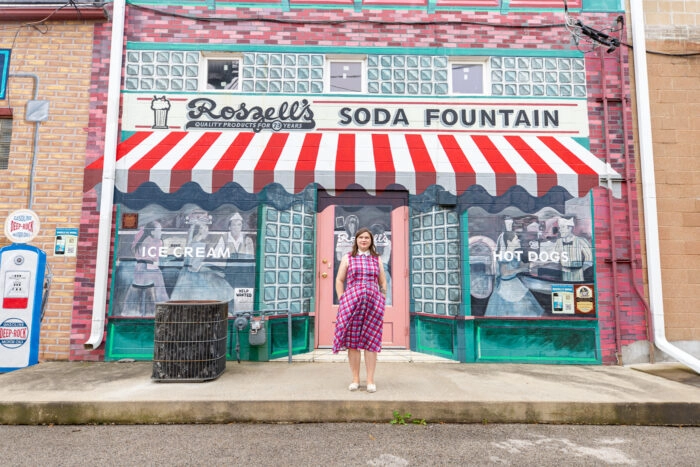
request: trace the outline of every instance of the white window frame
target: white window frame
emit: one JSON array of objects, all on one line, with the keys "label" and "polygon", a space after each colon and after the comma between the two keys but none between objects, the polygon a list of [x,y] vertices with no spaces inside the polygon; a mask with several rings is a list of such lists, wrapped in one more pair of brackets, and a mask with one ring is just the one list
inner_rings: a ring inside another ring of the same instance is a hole
[{"label": "white window frame", "polygon": [[[450,94],[463,96],[468,95],[489,95],[491,87],[490,76],[490,60],[486,57],[456,57],[448,60],[448,85]],[[482,65],[482,93],[468,93],[456,92],[454,89],[453,77],[452,77],[454,65]]]},{"label": "white window frame", "polygon": [[[240,53],[212,53],[202,52],[200,56],[198,83],[198,90],[203,91],[218,92],[237,93],[241,92],[242,87],[243,65],[243,55]],[[227,60],[231,61],[236,60],[238,61],[238,86],[234,89],[213,89],[208,87],[208,62],[211,60]]]},{"label": "white window frame", "polygon": [[[324,70],[325,74],[324,81],[324,87],[326,92],[336,94],[366,94],[368,89],[367,80],[367,55],[349,55],[326,55],[325,59]],[[331,91],[331,64],[341,62],[359,63],[361,66],[361,87],[360,91]]]}]

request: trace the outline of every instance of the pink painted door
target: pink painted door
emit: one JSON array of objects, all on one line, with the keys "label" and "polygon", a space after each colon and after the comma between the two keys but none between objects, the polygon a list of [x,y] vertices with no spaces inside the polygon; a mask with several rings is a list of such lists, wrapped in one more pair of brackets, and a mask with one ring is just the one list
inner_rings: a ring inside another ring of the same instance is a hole
[{"label": "pink painted door", "polygon": [[354,233],[359,227],[368,227],[373,231],[375,242],[387,273],[388,289],[383,331],[383,347],[408,348],[409,341],[408,294],[407,260],[408,256],[407,215],[409,209],[405,206],[396,207],[386,206],[330,205],[317,215],[317,272],[316,347],[332,347],[338,304],[338,298],[335,293],[335,276],[342,256],[351,249]]}]

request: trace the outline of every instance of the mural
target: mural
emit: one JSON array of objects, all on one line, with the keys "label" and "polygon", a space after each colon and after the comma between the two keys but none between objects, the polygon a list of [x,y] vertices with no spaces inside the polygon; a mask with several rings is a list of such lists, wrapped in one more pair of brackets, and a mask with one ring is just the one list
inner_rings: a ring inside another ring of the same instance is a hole
[{"label": "mural", "polygon": [[[375,246],[384,266],[387,282],[387,288],[386,305],[392,305],[391,256],[392,245],[391,220],[392,206],[335,206],[335,227],[334,238],[335,246],[334,279],[337,273],[342,257],[351,251],[356,231],[363,226],[369,228],[373,233]],[[338,304],[338,298],[334,293],[334,303]]]},{"label": "mural", "polygon": [[[541,209],[533,214],[527,214],[515,208],[511,207],[497,214],[491,214],[477,207],[468,209],[469,225],[469,249],[471,308],[473,315],[489,317],[534,317],[568,315],[590,316],[593,312],[594,285],[591,209],[589,198],[579,198],[567,202],[563,213],[551,207]],[[577,301],[584,296],[588,304],[579,306]]]},{"label": "mural", "polygon": [[177,211],[171,211],[156,205],[150,205],[138,211],[128,211],[122,208],[122,220],[115,247],[116,268],[113,283],[114,296],[110,315],[128,317],[154,317],[156,303],[171,300],[217,300],[229,302],[229,313],[253,310],[254,303],[256,234],[257,230],[257,209],[242,211],[231,205],[223,205],[210,213],[190,204]]}]

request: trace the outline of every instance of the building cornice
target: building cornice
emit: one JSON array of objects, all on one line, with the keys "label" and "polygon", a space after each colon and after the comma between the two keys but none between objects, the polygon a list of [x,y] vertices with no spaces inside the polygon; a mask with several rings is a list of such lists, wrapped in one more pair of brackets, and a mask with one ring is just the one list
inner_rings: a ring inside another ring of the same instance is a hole
[{"label": "building cornice", "polygon": [[20,7],[16,6],[4,6],[0,5],[0,16],[3,22],[16,21],[39,21],[50,17],[51,21],[60,20],[103,20],[109,18],[103,7],[78,7],[80,8],[69,7],[58,10],[55,8],[47,7],[25,6]]}]

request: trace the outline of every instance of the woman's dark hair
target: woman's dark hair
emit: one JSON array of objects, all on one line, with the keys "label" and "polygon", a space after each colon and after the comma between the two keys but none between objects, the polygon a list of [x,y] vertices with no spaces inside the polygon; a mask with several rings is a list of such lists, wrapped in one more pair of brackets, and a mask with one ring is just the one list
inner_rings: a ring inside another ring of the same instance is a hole
[{"label": "woman's dark hair", "polygon": [[148,238],[153,236],[153,231],[158,227],[160,227],[160,223],[154,221],[148,222],[150,223],[145,224],[143,228],[143,232],[141,236],[136,243],[132,247],[132,251],[136,252],[142,243]]},{"label": "woman's dark hair", "polygon": [[369,233],[371,240],[369,251],[372,256],[379,256],[376,250],[374,240],[374,236],[371,230],[367,228],[361,228],[356,231],[351,254],[352,256],[356,256],[358,252],[357,238],[364,233]]},{"label": "woman's dark hair", "polygon": [[508,246],[508,242],[512,241],[515,237],[518,237],[517,233],[512,231],[505,231],[502,236],[503,242],[501,246],[500,244],[497,250],[502,251],[506,250]]}]

